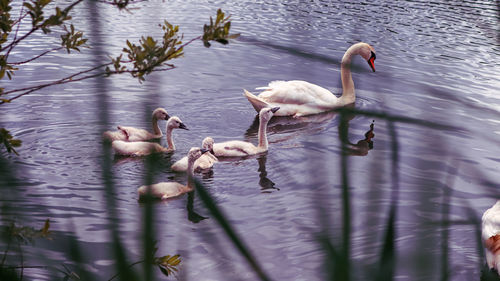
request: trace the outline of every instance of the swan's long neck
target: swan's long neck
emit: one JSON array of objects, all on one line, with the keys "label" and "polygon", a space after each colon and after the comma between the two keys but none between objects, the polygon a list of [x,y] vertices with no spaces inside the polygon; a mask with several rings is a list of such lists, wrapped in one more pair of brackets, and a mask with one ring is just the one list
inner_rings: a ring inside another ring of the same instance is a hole
[{"label": "swan's long neck", "polygon": [[263,118],[260,118],[259,122],[258,139],[258,147],[262,149],[267,150],[268,148],[268,144],[267,135],[266,130],[267,132],[267,125],[269,120],[263,120]]},{"label": "swan's long neck", "polygon": [[352,79],[351,70],[350,71],[352,57],[358,53],[358,47],[355,45],[349,48],[345,53],[342,59],[341,66],[341,74],[342,88],[343,90],[342,95],[340,98],[344,105],[352,103],[355,101],[355,94],[354,83]]},{"label": "swan's long neck", "polygon": [[167,126],[166,133],[167,148],[170,150],[175,150],[175,146],[173,141],[172,134],[173,128],[169,126]]},{"label": "swan's long neck", "polygon": [[161,136],[162,134],[162,132],[158,124],[158,120],[154,115],[152,119],[152,123],[153,131],[154,135],[158,135]]}]

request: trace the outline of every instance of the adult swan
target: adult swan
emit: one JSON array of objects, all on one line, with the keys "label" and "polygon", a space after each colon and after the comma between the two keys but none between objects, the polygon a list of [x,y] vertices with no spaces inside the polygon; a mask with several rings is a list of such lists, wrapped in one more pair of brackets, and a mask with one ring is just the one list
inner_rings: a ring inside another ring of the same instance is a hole
[{"label": "adult swan", "polygon": [[373,47],[366,43],[361,42],[353,45],[345,52],[341,64],[342,96],[338,98],[328,90],[317,85],[304,81],[295,80],[291,81],[273,81],[266,87],[256,88],[265,90],[257,96],[256,96],[245,90],[245,95],[254,108],[258,112],[265,107],[278,107],[281,109],[274,115],[279,116],[292,116],[296,117],[324,112],[353,103],[355,100],[355,91],[350,69],[351,60],[353,56],[359,55],[366,60],[373,71],[375,71],[374,62],[376,58],[375,51]]}]

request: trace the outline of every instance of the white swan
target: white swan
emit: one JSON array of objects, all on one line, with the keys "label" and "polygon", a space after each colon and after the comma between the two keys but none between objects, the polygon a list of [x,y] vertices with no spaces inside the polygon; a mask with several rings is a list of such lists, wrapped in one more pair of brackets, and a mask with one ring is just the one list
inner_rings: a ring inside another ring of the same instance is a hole
[{"label": "white swan", "polygon": [[189,150],[187,157],[188,159],[188,181],[187,186],[176,182],[162,182],[150,185],[145,185],[138,188],[139,200],[152,196],[154,198],[162,199],[162,200],[178,196],[191,191],[194,189],[194,162],[204,154],[207,150],[202,148],[194,147]]},{"label": "white swan", "polygon": [[121,126],[117,126],[118,130],[116,131],[107,131],[103,133],[103,139],[111,142],[116,140],[129,141],[145,141],[153,139],[161,138],[163,134],[161,130],[158,125],[158,120],[169,120],[169,115],[164,108],[158,108],[153,111],[152,116],[152,121],[153,133],[146,130],[133,127]]},{"label": "white swan", "polygon": [[351,46],[344,54],[341,64],[342,96],[338,98],[328,90],[317,85],[304,81],[295,80],[291,81],[273,81],[266,87],[256,88],[265,90],[256,96],[245,90],[244,94],[258,113],[263,107],[273,107],[278,106],[280,109],[276,116],[292,116],[296,117],[323,112],[354,103],[355,99],[355,92],[350,67],[351,61],[353,56],[358,55],[362,56],[368,63],[374,72],[375,71],[374,62],[376,58],[375,51],[369,44],[361,42]]},{"label": "white swan", "polygon": [[498,273],[500,269],[500,200],[497,200],[496,204],[489,209],[485,211],[482,217],[482,235],[483,243],[486,249],[486,254],[487,264],[490,269],[494,269]]},{"label": "white swan", "polygon": [[[194,170],[203,170],[211,168],[218,160],[213,154],[213,150],[214,140],[210,137],[206,137],[202,142],[202,148],[209,151],[205,153],[199,158],[194,162]],[[173,171],[182,172],[187,171],[188,167],[188,158],[186,155],[171,166]]]},{"label": "white swan", "polygon": [[143,156],[148,155],[154,153],[167,152],[171,152],[175,150],[175,146],[172,137],[172,131],[177,128],[189,130],[184,124],[179,117],[173,116],[168,119],[166,127],[166,133],[167,147],[163,147],[163,146],[157,143],[141,141],[139,142],[129,142],[118,140],[112,142],[112,147],[116,155],[139,156]]},{"label": "white swan", "polygon": [[217,157],[241,157],[246,156],[253,155],[264,152],[268,150],[268,142],[266,134],[267,125],[272,116],[281,108],[277,107],[271,108],[264,108],[260,110],[259,115],[258,145],[256,146],[249,142],[242,141],[236,140],[219,143],[215,143],[213,147],[214,155]]}]

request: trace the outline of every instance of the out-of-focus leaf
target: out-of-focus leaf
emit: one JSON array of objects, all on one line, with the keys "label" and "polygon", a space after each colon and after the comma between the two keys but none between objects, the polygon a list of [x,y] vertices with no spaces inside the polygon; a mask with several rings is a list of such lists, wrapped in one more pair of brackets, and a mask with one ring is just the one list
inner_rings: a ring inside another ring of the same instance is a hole
[{"label": "out-of-focus leaf", "polygon": [[162,257],[158,257],[154,258],[154,263],[157,265],[164,275],[169,276],[175,272],[179,272],[177,267],[181,262],[180,256],[181,255],[177,254],[172,256],[168,255]]},{"label": "out-of-focus leaf", "polygon": [[4,128],[0,128],[0,145],[4,144],[3,145],[6,149],[8,153],[14,152],[17,156],[18,155],[17,151],[13,148],[16,147],[20,147],[22,143],[22,141],[17,139],[14,139],[10,132]]},{"label": "out-of-focus leaf", "polygon": [[163,274],[168,277],[170,273],[169,274],[169,270],[161,266],[159,266],[160,269]]},{"label": "out-of-focus leaf", "polygon": [[115,66],[115,71],[121,72],[126,71],[130,72],[132,76],[138,78],[140,82],[145,81],[145,76],[155,70],[155,68],[167,65],[167,61],[177,58],[183,55],[182,40],[183,36],[178,34],[179,27],[173,25],[166,21],[160,26],[164,33],[161,42],[150,36],[141,38],[138,44],[134,44],[127,40],[126,43],[127,47],[123,48],[123,53],[127,54],[127,56],[132,66],[124,69],[122,68],[118,69],[116,66],[118,59],[112,62]]},{"label": "out-of-focus leaf", "polygon": [[210,47],[211,45],[208,41],[215,41],[225,45],[229,43],[229,39],[237,38],[240,34],[229,34],[231,25],[230,16],[225,17],[224,11],[223,13],[221,9],[218,8],[215,23],[210,16],[210,24],[205,24],[203,30],[204,32],[202,38],[205,47]]}]

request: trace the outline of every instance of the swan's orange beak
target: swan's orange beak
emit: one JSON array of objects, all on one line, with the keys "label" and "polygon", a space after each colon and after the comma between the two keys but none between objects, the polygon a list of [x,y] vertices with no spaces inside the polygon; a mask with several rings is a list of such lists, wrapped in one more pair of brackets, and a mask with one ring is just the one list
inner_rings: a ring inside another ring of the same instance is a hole
[{"label": "swan's orange beak", "polygon": [[369,65],[373,71],[374,73],[375,71],[375,69],[374,62],[376,58],[376,56],[374,52],[372,50],[371,55],[371,57],[369,58],[367,62],[368,62]]}]

